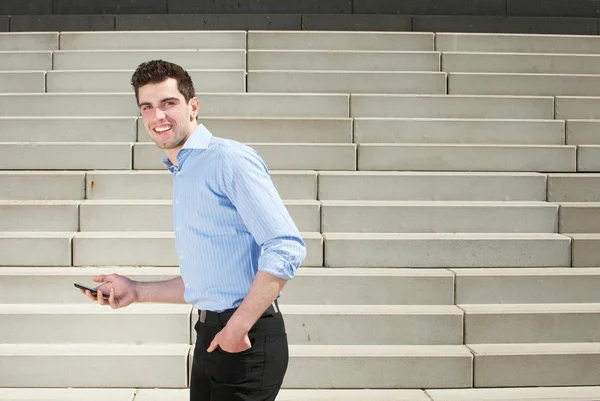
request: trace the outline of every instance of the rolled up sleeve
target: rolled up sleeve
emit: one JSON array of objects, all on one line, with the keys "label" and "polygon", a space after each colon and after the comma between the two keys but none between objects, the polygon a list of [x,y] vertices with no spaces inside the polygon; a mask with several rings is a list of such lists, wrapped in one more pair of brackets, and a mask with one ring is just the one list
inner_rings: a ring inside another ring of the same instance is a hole
[{"label": "rolled up sleeve", "polygon": [[221,159],[222,164],[222,180],[224,192],[236,208],[248,230],[262,250],[257,269],[286,280],[291,280],[306,256],[306,245],[272,182],[266,165],[257,152],[247,146],[243,148],[229,148],[223,151]]}]

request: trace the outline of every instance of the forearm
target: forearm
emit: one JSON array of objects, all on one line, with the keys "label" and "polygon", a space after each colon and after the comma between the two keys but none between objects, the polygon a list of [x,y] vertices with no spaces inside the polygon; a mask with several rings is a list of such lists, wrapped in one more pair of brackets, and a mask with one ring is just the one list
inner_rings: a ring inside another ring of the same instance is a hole
[{"label": "forearm", "polygon": [[137,302],[171,303],[185,303],[184,294],[185,287],[181,276],[170,280],[157,282],[136,282]]},{"label": "forearm", "polygon": [[274,301],[288,281],[264,272],[258,271],[247,295],[242,303],[230,319],[228,325],[248,331],[260,317],[271,303]]}]

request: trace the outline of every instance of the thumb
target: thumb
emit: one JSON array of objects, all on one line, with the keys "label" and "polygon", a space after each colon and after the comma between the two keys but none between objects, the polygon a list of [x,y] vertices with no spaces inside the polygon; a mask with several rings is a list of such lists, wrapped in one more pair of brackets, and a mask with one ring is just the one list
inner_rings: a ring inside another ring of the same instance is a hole
[{"label": "thumb", "polygon": [[209,353],[215,350],[219,344],[216,337],[212,340],[212,341],[208,349],[207,350]]},{"label": "thumb", "polygon": [[93,281],[101,283],[105,282],[106,278],[106,276],[104,275],[100,275],[98,276],[93,276],[92,279]]}]

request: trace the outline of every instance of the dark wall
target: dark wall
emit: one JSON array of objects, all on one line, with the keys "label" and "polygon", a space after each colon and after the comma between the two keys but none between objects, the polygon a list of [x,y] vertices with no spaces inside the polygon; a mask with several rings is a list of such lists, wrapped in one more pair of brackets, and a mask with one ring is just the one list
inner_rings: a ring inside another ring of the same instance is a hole
[{"label": "dark wall", "polygon": [[127,15],[111,14],[102,15],[24,15],[0,16],[0,31],[24,32],[43,31],[101,31],[124,30],[328,30],[351,31],[410,31],[433,32],[477,32],[598,35],[599,19],[588,18],[540,17],[449,16],[407,16],[401,15],[303,14],[131,14]]},{"label": "dark wall", "polygon": [[159,30],[239,30],[368,30],[391,31],[470,32],[561,34],[599,35],[600,0],[0,0],[0,31]]},{"label": "dark wall", "polygon": [[0,15],[40,15],[63,14],[374,14],[429,15],[496,16],[542,17],[574,17],[595,18],[600,17],[600,0],[0,0]]}]

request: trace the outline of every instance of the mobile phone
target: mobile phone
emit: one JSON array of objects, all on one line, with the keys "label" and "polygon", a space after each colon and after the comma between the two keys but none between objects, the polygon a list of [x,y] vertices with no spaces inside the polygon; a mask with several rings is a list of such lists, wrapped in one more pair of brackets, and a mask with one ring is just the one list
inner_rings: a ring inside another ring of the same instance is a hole
[{"label": "mobile phone", "polygon": [[[89,290],[93,296],[97,297],[97,290],[95,289],[90,288],[77,283],[74,283],[74,286],[77,288],[84,290]],[[105,299],[109,299],[109,295],[107,294],[103,294],[103,298]]]}]

